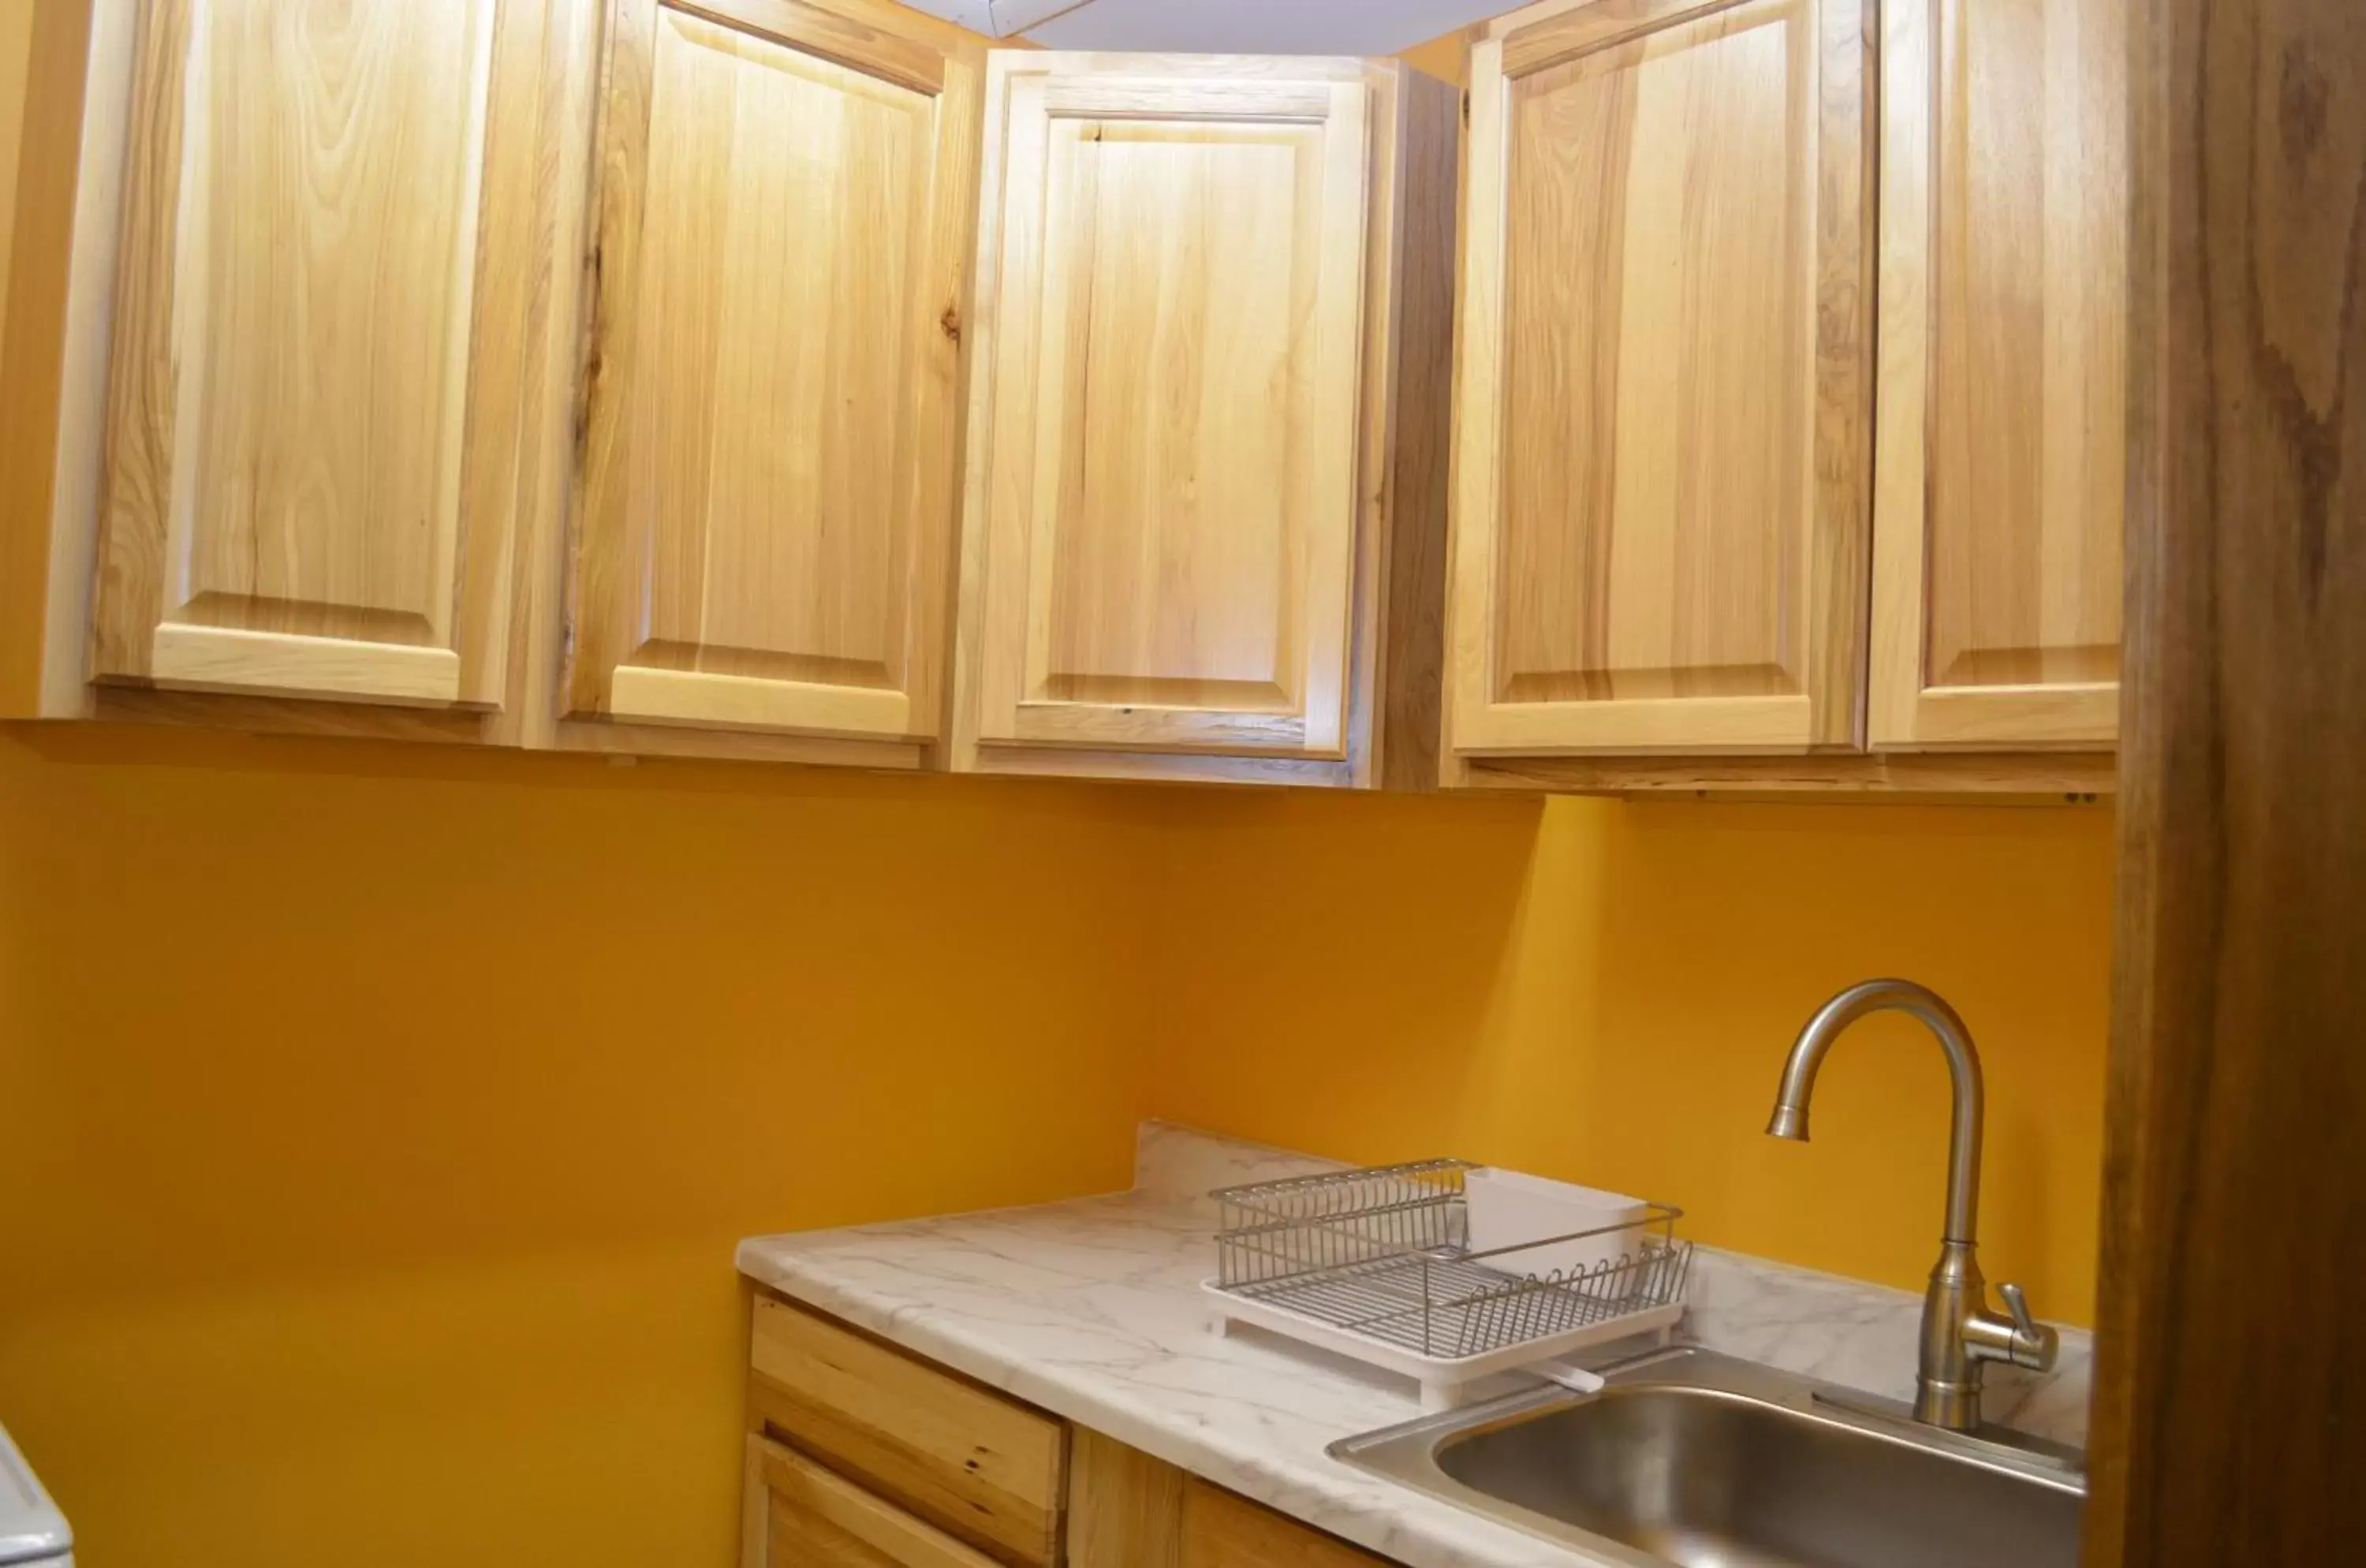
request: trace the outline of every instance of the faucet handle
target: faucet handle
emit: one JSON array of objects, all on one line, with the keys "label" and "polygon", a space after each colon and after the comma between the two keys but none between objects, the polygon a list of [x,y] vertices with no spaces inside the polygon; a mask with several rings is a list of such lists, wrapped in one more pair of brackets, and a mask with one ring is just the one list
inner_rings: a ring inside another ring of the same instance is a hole
[{"label": "faucet handle", "polygon": [[1998,1286],[2011,1317],[2013,1328],[2010,1355],[2012,1363],[2038,1372],[2052,1369],[2058,1352],[2058,1336],[2053,1328],[2037,1324],[2030,1313],[2022,1286],[2007,1281]]}]

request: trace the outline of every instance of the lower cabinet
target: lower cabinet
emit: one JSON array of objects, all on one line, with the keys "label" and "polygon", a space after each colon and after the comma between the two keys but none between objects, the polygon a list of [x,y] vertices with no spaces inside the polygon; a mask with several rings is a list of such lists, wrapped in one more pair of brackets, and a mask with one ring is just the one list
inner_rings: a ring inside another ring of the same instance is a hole
[{"label": "lower cabinet", "polygon": [[783,1445],[752,1435],[748,1441],[743,1568],[991,1568],[994,1560],[862,1489]]},{"label": "lower cabinet", "polygon": [[1380,1559],[1088,1429],[1076,1427],[813,1312],[760,1294],[752,1311],[742,1568],[1388,1568]]}]

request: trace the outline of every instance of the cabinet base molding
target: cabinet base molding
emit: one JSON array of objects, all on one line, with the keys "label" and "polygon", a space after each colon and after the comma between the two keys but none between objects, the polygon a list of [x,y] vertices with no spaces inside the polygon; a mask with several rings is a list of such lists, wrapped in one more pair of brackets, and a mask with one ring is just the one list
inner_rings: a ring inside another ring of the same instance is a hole
[{"label": "cabinet base molding", "polygon": [[1483,791],[1563,792],[1661,796],[1683,794],[1764,795],[1788,798],[1814,795],[2005,798],[2090,797],[2116,793],[2116,757],[2109,753],[1891,753],[1789,757],[1679,758],[1617,758],[1591,757],[1470,760],[1448,765],[1447,787]]}]

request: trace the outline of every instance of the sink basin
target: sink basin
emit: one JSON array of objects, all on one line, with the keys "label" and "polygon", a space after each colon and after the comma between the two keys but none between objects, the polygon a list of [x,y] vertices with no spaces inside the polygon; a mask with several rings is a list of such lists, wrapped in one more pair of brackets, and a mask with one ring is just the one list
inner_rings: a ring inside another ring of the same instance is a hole
[{"label": "sink basin", "polygon": [[1990,1429],[1971,1437],[1941,1432],[1885,1413],[1868,1397],[1703,1350],[1681,1350],[1644,1359],[1609,1376],[1597,1394],[1551,1390],[1421,1421],[1333,1446],[1335,1457],[1528,1531],[1586,1549],[1614,1562],[1711,1568],[2076,1568],[2085,1484],[2076,1452]]}]

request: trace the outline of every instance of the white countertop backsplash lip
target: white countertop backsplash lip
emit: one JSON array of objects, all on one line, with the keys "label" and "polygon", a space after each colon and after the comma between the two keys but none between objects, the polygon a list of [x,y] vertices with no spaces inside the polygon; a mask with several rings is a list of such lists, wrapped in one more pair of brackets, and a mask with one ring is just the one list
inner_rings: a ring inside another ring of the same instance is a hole
[{"label": "white countertop backsplash lip", "polygon": [[[1213,1334],[1199,1284],[1214,1270],[1212,1188],[1346,1168],[1340,1163],[1153,1121],[1138,1134],[1135,1189],[1127,1192],[1026,1207],[750,1238],[738,1247],[738,1269],[753,1280],[984,1382],[1414,1568],[1595,1568],[1606,1560],[1517,1532],[1330,1459],[1330,1442],[1414,1419],[1421,1412],[1411,1382],[1256,1330]],[[1684,1338],[1793,1371],[1894,1397],[1911,1396],[1920,1296],[1696,1246]],[[2043,1378],[1989,1369],[1989,1415],[2062,1442],[2084,1441],[2089,1337],[2067,1330],[2057,1371]]]}]

